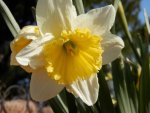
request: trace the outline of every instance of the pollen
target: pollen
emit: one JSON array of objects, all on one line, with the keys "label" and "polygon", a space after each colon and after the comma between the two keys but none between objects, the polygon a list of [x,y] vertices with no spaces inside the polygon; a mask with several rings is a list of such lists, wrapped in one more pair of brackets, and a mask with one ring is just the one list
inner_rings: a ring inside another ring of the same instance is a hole
[{"label": "pollen", "polygon": [[43,50],[44,57],[47,63],[46,63],[45,67],[47,71],[49,76],[53,79],[57,81],[59,84],[63,84],[67,85],[72,83],[78,80],[85,80],[92,76],[92,75],[96,73],[101,69],[102,63],[102,56],[103,50],[101,46],[102,37],[101,39],[101,37],[91,33],[90,30],[86,29],[77,29],[73,31],[69,31],[65,30],[60,34],[60,37],[57,37],[51,41],[50,41],[44,45]]}]

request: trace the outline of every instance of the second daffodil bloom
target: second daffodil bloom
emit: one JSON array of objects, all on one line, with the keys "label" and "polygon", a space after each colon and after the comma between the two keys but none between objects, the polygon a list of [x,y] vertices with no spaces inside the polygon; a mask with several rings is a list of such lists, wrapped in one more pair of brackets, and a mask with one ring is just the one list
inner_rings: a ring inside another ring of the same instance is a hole
[{"label": "second daffodil bloom", "polygon": [[42,36],[34,40],[24,47],[16,56],[16,60],[20,65],[24,66],[28,66],[32,69],[32,73],[30,87],[30,92],[33,99],[39,101],[43,101],[51,98],[55,96],[65,87],[72,93],[77,97],[80,97],[88,106],[93,105],[96,101],[98,97],[99,89],[99,85],[98,81],[97,74],[103,65],[109,63],[118,57],[121,51],[124,46],[122,39],[115,35],[111,34],[110,30],[113,25],[115,18],[116,12],[113,6],[111,5],[101,8],[94,9],[90,11],[85,14],[77,15],[75,8],[73,5],[72,0],[38,0],[36,11],[37,27],[38,25],[41,35]]}]

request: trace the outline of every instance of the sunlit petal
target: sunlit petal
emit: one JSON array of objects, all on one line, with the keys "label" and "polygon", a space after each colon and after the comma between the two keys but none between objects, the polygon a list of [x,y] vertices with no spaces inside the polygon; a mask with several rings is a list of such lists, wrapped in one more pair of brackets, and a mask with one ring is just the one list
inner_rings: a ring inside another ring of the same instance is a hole
[{"label": "sunlit petal", "polygon": [[99,90],[99,85],[97,75],[92,75],[92,77],[90,79],[86,80],[79,80],[79,81],[74,83],[67,87],[68,91],[72,93],[76,96],[81,98],[83,102],[87,103],[86,104],[90,106],[94,104],[95,104],[96,100],[97,101]]},{"label": "sunlit petal", "polygon": [[124,44],[123,40],[119,37],[110,33],[108,33],[102,36],[103,37],[102,44],[103,45],[101,45],[104,51],[102,55],[102,57],[103,65],[107,64],[111,62],[117,58],[121,54],[121,50],[124,48]]},{"label": "sunlit petal", "polygon": [[89,11],[88,13],[84,14],[78,16],[75,21],[74,24],[73,23],[75,29],[78,28],[87,28],[91,30],[93,34],[97,34],[101,35],[105,33],[110,30],[114,23],[115,19],[116,12],[113,6],[111,5],[108,6],[104,6],[106,7],[94,9]]},{"label": "sunlit petal", "polygon": [[[33,41],[27,46],[23,49],[17,54],[16,59],[18,63],[24,66],[30,65],[32,68],[36,68],[36,64],[37,64],[43,65],[44,61],[43,60],[42,53],[41,55],[43,44],[51,40],[53,37],[51,34],[47,34],[44,36],[45,37],[39,38]],[[33,64],[34,62],[35,64]],[[39,65],[38,66],[39,68]]]},{"label": "sunlit petal", "polygon": [[76,16],[76,11],[72,3],[72,0],[38,0],[37,6],[36,9],[36,15],[37,23],[40,28],[40,29],[43,34],[48,33],[53,33],[53,35],[60,35],[61,31],[65,29],[71,29],[71,26],[72,22]]},{"label": "sunlit petal", "polygon": [[33,72],[31,79],[30,86],[30,91],[32,99],[36,100],[37,101],[44,101],[54,97],[55,96],[65,87],[61,85],[58,85],[54,80],[50,79],[50,78],[44,70],[35,70],[37,71]]}]

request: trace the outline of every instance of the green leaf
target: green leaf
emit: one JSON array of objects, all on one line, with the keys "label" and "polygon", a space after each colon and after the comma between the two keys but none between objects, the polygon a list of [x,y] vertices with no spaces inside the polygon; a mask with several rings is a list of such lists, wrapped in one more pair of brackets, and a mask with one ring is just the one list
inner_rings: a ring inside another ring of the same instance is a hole
[{"label": "green leaf", "polygon": [[73,95],[65,90],[66,97],[68,110],[69,110],[69,113],[77,113],[76,99],[75,99],[74,95]]},{"label": "green leaf", "polygon": [[140,81],[140,98],[139,113],[150,113],[150,89],[149,91],[150,85],[150,67],[149,52],[149,36],[145,31],[144,41],[143,47],[144,49],[143,48],[142,61],[142,71]]},{"label": "green leaf", "polygon": [[114,85],[115,92],[117,100],[121,113],[135,113],[136,110],[135,106],[133,104],[132,99],[128,94],[128,89],[127,89],[128,87],[126,83],[127,83],[125,76],[124,63],[122,59],[120,58],[119,58],[113,62],[112,65],[112,70]]},{"label": "green leaf", "polygon": [[125,70],[124,68],[125,72],[125,80],[127,88],[127,89],[129,100],[130,105],[132,113],[138,113],[138,101],[137,92],[136,85],[134,79],[134,75],[132,75],[132,68],[135,68],[131,66],[130,63],[129,61],[128,63],[128,59],[125,63]]},{"label": "green leaf", "polygon": [[2,15],[5,21],[13,36],[16,37],[18,33],[20,30],[20,28],[16,21],[11,13],[9,9],[3,1],[4,0],[0,0],[0,12]]},{"label": "green leaf", "polygon": [[73,2],[76,8],[78,14],[83,14],[85,12],[84,9],[83,1],[81,0],[73,0]]},{"label": "green leaf", "polygon": [[144,9],[144,15],[147,28],[149,35],[150,33],[150,25],[149,20],[146,9]]},{"label": "green leaf", "polygon": [[55,113],[69,113],[68,109],[67,108],[63,102],[60,96],[58,95],[59,96],[55,97],[54,98],[49,100],[50,105],[52,108],[54,112]]},{"label": "green leaf", "polygon": [[106,81],[105,78],[103,71],[101,71],[99,75],[99,81],[100,85],[99,94],[100,108],[102,112],[103,113],[115,113],[114,107],[112,103],[112,99],[111,98],[109,89]]},{"label": "green leaf", "polygon": [[75,99],[77,100],[77,106],[79,113],[86,113],[87,111],[85,104],[79,99]]},{"label": "green leaf", "polygon": [[114,2],[114,6],[117,12],[118,9],[120,0],[115,0]]},{"label": "green leaf", "polygon": [[128,28],[128,25],[124,10],[123,6],[120,0],[119,4],[118,13],[119,11],[120,20],[125,33],[127,37],[126,37],[132,49],[134,54],[132,55],[136,55],[135,56],[136,59],[141,66],[142,62],[140,58],[140,56],[136,49],[135,45],[134,45],[132,36]]},{"label": "green leaf", "polygon": [[83,102],[80,98],[75,99],[77,100],[77,104],[78,110],[79,113],[88,113],[86,112],[93,113],[99,113],[99,112],[96,106],[94,105],[92,106],[88,106],[84,103]]}]

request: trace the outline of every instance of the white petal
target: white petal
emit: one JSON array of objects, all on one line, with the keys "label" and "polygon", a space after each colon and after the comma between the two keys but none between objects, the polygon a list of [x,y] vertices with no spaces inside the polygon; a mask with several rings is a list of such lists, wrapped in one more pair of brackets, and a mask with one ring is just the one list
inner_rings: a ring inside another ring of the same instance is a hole
[{"label": "white petal", "polygon": [[37,6],[36,9],[36,15],[37,23],[40,28],[40,29],[43,34],[46,33],[53,33],[53,35],[61,35],[59,34],[63,31],[61,30],[67,29],[71,29],[71,25],[73,20],[76,16],[76,11],[72,3],[72,0],[38,0]]},{"label": "white petal", "polygon": [[102,57],[102,59],[103,65],[107,64],[111,62],[117,58],[121,54],[121,50],[124,48],[124,44],[123,40],[119,37],[110,33],[108,33],[102,36],[103,38],[102,43],[102,47],[104,51]]},{"label": "white petal", "polygon": [[40,34],[39,29],[37,26],[29,25],[24,27],[23,27],[19,33],[17,37],[17,38],[24,37],[24,38],[34,40],[38,38],[39,36],[40,38]]},{"label": "white petal", "polygon": [[91,30],[92,32],[92,33],[96,34],[100,34],[101,35],[106,32],[110,30],[113,25],[113,24],[115,20],[115,18],[116,12],[113,6],[111,5],[108,6],[104,6],[106,7],[94,9],[90,11],[86,14],[79,15],[76,19],[73,25],[74,25],[74,28],[87,28]]},{"label": "white petal", "polygon": [[90,106],[96,103],[96,102],[98,98],[99,89],[99,85],[97,75],[93,75],[90,79],[86,80],[79,80],[79,81],[74,83],[67,87],[69,92],[73,93],[74,95],[80,97],[84,103],[85,103]]},{"label": "white petal", "polygon": [[[33,41],[19,52],[16,57],[17,62],[21,65],[26,66],[30,65],[32,68],[35,68],[36,64],[42,64],[41,65],[43,64],[43,60],[41,63],[42,58],[41,54],[43,45],[45,43],[48,41],[49,41],[54,37],[50,34],[46,34],[45,36],[37,39]],[[34,62],[35,64],[33,64]]]},{"label": "white petal", "polygon": [[[19,65],[17,61],[16,60],[16,55],[19,51],[16,50],[16,48],[18,48],[22,49],[26,46],[23,47],[22,43],[23,43],[24,40],[31,41],[29,40],[34,40],[38,38],[40,34],[39,35],[39,30],[37,26],[26,26],[22,28],[17,36],[18,37],[14,39],[10,44],[11,52],[12,50],[10,64],[13,65]],[[21,41],[22,39],[23,41]],[[21,47],[23,48],[20,48]]]},{"label": "white petal", "polygon": [[34,72],[33,73],[31,77],[30,88],[31,97],[35,100],[38,101],[44,101],[54,97],[65,87],[61,85],[58,85],[55,81],[50,78],[44,70],[37,70]]}]

